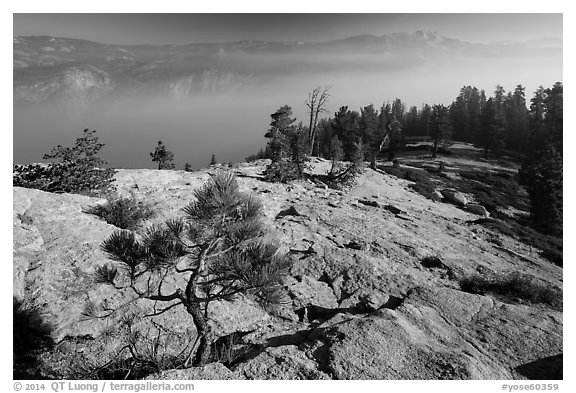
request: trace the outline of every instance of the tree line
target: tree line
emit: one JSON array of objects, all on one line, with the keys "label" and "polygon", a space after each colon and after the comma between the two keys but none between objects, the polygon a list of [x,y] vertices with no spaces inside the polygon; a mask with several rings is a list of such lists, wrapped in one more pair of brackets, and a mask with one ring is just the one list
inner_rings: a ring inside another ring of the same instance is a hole
[{"label": "tree line", "polygon": [[[246,160],[271,158],[265,174],[269,180],[282,182],[303,177],[309,156],[323,157],[332,160],[333,166],[329,173],[334,178],[351,171],[357,174],[365,158],[375,170],[377,159],[393,160],[400,149],[410,140],[424,138],[431,142],[431,152],[433,159],[442,145],[447,146],[453,141],[467,142],[481,147],[485,158],[509,154],[521,159],[520,182],[525,185],[531,200],[531,213],[535,226],[544,232],[557,235],[562,233],[563,93],[563,83],[557,82],[550,88],[538,87],[528,105],[524,87],[518,84],[513,91],[506,92],[502,85],[497,86],[492,96],[487,97],[485,91],[471,86],[462,87],[456,99],[448,106],[440,104],[425,104],[419,109],[413,106],[406,110],[406,105],[399,99],[385,103],[378,109],[371,103],[357,111],[343,105],[333,116],[319,119],[319,114],[327,112],[328,88],[316,88],[310,93],[307,102],[309,121],[307,126],[292,116],[292,108],[286,104],[270,115],[272,120],[265,136],[268,141],[266,147]],[[347,167],[342,167],[341,160],[351,162]]]},{"label": "tree line", "polygon": [[[436,104],[424,104],[419,108],[412,106],[407,108],[405,103],[399,98],[384,103],[378,108],[373,104],[366,105],[357,110],[342,105],[332,116],[318,119],[318,115],[326,112],[326,103],[329,99],[328,88],[317,88],[310,94],[307,101],[309,126],[297,122],[292,117],[292,108],[287,105],[281,106],[271,117],[284,116],[289,125],[297,125],[307,142],[310,155],[330,159],[332,140],[335,136],[341,141],[344,151],[344,159],[348,160],[354,155],[354,143],[361,142],[364,146],[365,154],[369,161],[379,158],[393,159],[398,149],[412,140],[427,138],[433,143],[433,156],[439,144],[454,140],[462,142],[472,143],[483,148],[486,156],[507,153],[526,153],[529,147],[528,142],[533,129],[531,119],[539,115],[533,111],[539,110],[542,116],[542,106],[548,94],[555,94],[563,88],[559,81],[553,88],[547,89],[540,86],[531,100],[529,109],[524,87],[518,84],[513,91],[506,92],[502,85],[497,86],[492,96],[487,96],[486,91],[470,86],[462,87],[458,95],[450,105]],[[267,146],[254,155],[247,157],[248,161],[261,158],[272,158],[277,141],[269,140]]]}]

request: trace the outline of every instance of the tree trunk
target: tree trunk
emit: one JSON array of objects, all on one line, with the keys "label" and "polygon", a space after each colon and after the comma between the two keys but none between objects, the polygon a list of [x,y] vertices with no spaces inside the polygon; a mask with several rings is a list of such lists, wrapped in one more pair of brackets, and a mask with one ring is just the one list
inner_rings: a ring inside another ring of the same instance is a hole
[{"label": "tree trunk", "polygon": [[310,137],[310,150],[309,155],[312,156],[314,152],[314,145],[315,135],[313,132]]},{"label": "tree trunk", "polygon": [[203,366],[209,362],[211,353],[211,331],[206,319],[205,319],[199,304],[195,303],[189,303],[186,308],[188,312],[192,317],[197,330],[197,333],[199,337],[199,346],[194,357],[193,366]]}]

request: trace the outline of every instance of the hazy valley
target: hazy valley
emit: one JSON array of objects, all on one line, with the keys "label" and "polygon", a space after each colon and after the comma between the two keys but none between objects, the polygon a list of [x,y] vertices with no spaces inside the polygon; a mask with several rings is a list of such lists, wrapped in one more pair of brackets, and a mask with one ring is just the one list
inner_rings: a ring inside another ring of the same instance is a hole
[{"label": "hazy valley", "polygon": [[[304,102],[309,91],[316,86],[332,86],[328,110],[335,113],[342,104],[355,109],[371,103],[377,106],[396,98],[419,107],[423,102],[449,104],[463,85],[473,85],[490,91],[499,83],[510,89],[521,83],[532,93],[542,82],[539,75],[548,75],[547,86],[561,79],[562,40],[545,40],[488,44],[474,44],[428,32],[416,32],[377,36],[367,35],[320,43],[245,41],[212,44],[123,46],[52,37],[14,37],[14,163],[39,162],[43,153],[57,143],[65,143],[65,136],[88,128],[97,129],[110,146],[102,154],[112,165],[125,168],[151,167],[146,152],[160,139],[173,148],[179,167],[190,161],[196,169],[205,166],[213,153],[223,162],[237,162],[262,147],[262,136],[268,126],[270,113],[285,104],[291,105],[297,118],[305,119]],[[133,146],[128,152],[122,147]]]}]

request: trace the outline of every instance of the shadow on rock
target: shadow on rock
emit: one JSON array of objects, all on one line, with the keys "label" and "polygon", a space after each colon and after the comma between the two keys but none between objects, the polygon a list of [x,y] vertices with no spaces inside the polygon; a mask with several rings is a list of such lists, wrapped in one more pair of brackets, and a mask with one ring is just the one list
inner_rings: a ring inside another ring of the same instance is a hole
[{"label": "shadow on rock", "polygon": [[531,380],[563,380],[563,354],[558,354],[533,361],[519,366],[515,368],[516,371],[525,377]]},{"label": "shadow on rock", "polygon": [[44,320],[41,310],[27,306],[20,300],[13,298],[13,379],[42,379],[38,369],[38,356],[53,346],[53,341],[51,337],[53,327]]}]

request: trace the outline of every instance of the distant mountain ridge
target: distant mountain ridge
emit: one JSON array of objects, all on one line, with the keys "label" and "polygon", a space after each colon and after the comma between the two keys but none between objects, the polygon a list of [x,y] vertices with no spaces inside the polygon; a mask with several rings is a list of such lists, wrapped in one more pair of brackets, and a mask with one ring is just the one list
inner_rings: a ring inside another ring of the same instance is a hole
[{"label": "distant mountain ridge", "polygon": [[299,42],[241,41],[220,43],[197,43],[181,45],[113,45],[78,39],[43,36],[17,36],[13,37],[14,101],[37,102],[52,99],[68,101],[72,99],[84,105],[111,94],[130,94],[145,89],[178,97],[196,94],[237,92],[256,79],[301,72],[335,72],[345,69],[386,69],[415,66],[458,56],[529,56],[533,50],[555,53],[562,52],[562,40],[545,39],[528,42],[477,44],[446,37],[435,32],[418,31],[413,33],[396,33],[379,36],[361,35],[317,43]]}]

